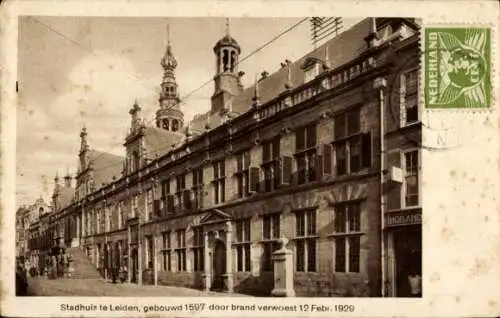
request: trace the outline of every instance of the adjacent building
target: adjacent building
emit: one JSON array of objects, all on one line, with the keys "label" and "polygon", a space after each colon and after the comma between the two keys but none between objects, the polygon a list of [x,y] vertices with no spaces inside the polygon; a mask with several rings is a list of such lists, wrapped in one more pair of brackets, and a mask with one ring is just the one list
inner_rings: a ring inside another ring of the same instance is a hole
[{"label": "adjacent building", "polygon": [[145,274],[149,268],[157,272],[157,284],[184,286],[269,295],[273,287],[273,253],[281,236],[289,239],[288,247],[293,250],[295,292],[300,296],[406,296],[409,271],[421,272],[420,146],[421,128],[418,107],[419,28],[413,19],[391,18],[366,18],[297,61],[283,61],[279,70],[271,74],[264,71],[252,87],[243,87],[239,61],[242,49],[228,31],[213,47],[216,72],[210,110],[185,124],[175,76],[177,64],[170,42],[160,63],[164,73],[154,127],[142,121],[142,107],[136,101],[130,110],[130,130],[124,141],[125,156],[120,157],[93,149],[88,141],[86,128],[82,128],[76,187],[71,187],[71,176],[66,176],[64,186],[56,179],[50,221],[40,233],[62,239],[66,245],[83,249],[98,269],[109,269],[127,266],[130,281],[148,284]]}]

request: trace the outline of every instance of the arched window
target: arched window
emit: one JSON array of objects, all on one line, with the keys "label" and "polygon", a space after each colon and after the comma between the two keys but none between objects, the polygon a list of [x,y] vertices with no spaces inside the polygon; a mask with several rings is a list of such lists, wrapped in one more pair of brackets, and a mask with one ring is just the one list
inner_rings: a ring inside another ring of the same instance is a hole
[{"label": "arched window", "polygon": [[160,120],[158,120],[156,121],[156,125],[158,128],[162,128],[160,126],[161,121],[160,123]]},{"label": "arched window", "polygon": [[228,50],[223,50],[223,70],[224,72],[228,71],[229,67],[229,54]]},{"label": "arched window", "polygon": [[236,58],[236,53],[235,51],[231,51],[231,56],[230,67],[230,71],[233,72],[234,72],[236,66],[236,62],[237,56]]},{"label": "arched window", "polygon": [[179,127],[179,124],[177,120],[173,120],[172,123],[172,131],[178,131]]},{"label": "arched window", "polygon": [[168,119],[164,119],[163,122],[163,127],[165,130],[169,130],[170,129],[169,125],[169,121]]}]

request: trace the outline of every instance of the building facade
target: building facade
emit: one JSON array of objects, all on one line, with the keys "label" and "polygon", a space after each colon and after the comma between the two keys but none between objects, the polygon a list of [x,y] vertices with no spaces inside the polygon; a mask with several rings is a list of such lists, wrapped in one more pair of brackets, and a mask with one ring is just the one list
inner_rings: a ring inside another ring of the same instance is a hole
[{"label": "building facade", "polygon": [[66,245],[81,248],[100,270],[127,266],[130,282],[149,283],[148,269],[155,272],[158,284],[172,285],[270,295],[274,279],[272,255],[281,237],[289,238],[288,247],[293,251],[295,292],[300,296],[403,296],[411,256],[418,263],[421,256],[420,193],[420,129],[417,88],[419,59],[418,26],[412,19],[366,18],[297,61],[285,61],[275,74],[264,72],[252,87],[245,88],[240,80],[245,74],[238,69],[241,47],[228,32],[214,47],[216,72],[210,110],[185,125],[175,77],[176,61],[169,43],[161,62],[164,72],[155,126],[148,126],[141,118],[141,107],[136,101],[130,111],[131,125],[124,143],[124,158],[93,150],[88,143],[86,128],[82,129],[76,186],[72,189],[70,177],[64,186],[56,185],[53,200],[54,212],[41,234],[50,229],[60,234]]}]

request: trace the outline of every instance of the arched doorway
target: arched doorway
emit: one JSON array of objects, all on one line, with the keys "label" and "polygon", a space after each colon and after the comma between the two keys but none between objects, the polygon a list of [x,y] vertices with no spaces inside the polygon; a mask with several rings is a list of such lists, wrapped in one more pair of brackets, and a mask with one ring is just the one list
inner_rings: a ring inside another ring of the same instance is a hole
[{"label": "arched doorway", "polygon": [[213,279],[212,290],[224,290],[224,274],[226,274],[226,246],[222,240],[217,239],[215,242],[213,256],[213,264],[212,268],[213,272]]}]

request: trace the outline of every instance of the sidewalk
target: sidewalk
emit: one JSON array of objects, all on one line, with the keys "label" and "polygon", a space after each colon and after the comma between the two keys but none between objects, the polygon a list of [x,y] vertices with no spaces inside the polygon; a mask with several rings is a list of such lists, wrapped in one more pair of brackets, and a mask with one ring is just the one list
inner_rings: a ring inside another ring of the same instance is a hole
[{"label": "sidewalk", "polygon": [[196,297],[252,297],[247,295],[232,293],[210,292],[205,292],[200,290],[181,287],[167,286],[156,286],[147,285],[139,286],[135,284],[128,283],[122,284],[115,284],[101,280],[62,279],[52,280],[41,278],[30,278],[28,290],[30,295],[35,296],[96,296],[119,297],[164,297],[173,296]]}]

